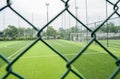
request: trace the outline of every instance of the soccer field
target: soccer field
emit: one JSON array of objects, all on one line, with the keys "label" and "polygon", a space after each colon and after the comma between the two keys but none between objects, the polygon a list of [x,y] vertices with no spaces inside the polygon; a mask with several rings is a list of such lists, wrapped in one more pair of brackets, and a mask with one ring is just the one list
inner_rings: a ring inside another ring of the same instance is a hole
[{"label": "soccer field", "polygon": [[[61,58],[54,52],[40,41],[28,51],[26,52],[24,56],[23,56],[12,66],[13,70],[23,76],[27,79],[60,79],[60,78],[64,73],[67,69],[66,66],[66,62]],[[104,50],[97,45],[93,44],[83,53],[83,55],[78,58],[72,65],[74,70],[78,72],[83,75],[85,79],[108,79],[112,74],[116,68],[115,61],[112,57],[107,54]],[[69,41],[63,40],[48,40],[45,42],[47,42],[53,47],[60,52],[67,58],[70,60],[85,46],[85,43],[81,43]],[[10,42],[1,42],[0,45],[0,52],[1,50],[3,54],[11,60],[24,49],[25,49],[26,45],[27,47],[31,41],[14,41]],[[5,68],[7,66],[2,64],[4,63],[1,59],[0,62],[2,62],[0,65],[0,79],[5,73]],[[79,79],[77,76],[72,73],[68,74],[70,75],[67,75],[66,79]],[[6,79],[17,79],[15,76],[11,75]],[[115,52],[116,55],[120,56],[119,53],[119,51],[111,49],[111,50]],[[120,74],[117,74],[119,75],[115,78],[118,79],[120,78]],[[10,51],[11,49],[11,53]]]}]

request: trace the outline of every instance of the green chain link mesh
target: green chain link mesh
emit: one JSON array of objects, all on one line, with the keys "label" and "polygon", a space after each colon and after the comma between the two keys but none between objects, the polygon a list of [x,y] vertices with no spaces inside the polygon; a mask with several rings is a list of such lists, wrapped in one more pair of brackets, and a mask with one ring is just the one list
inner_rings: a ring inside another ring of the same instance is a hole
[{"label": "green chain link mesh", "polygon": [[[98,26],[95,30],[91,29],[77,18],[69,9],[69,4],[68,4],[70,0],[65,0],[67,1],[61,0],[65,5],[65,8],[51,20],[44,26],[40,30],[36,28],[36,27],[20,14],[13,8],[10,6],[12,5],[10,1],[10,0],[5,1],[7,2],[6,6],[5,6],[1,8],[0,7],[0,12],[7,8],[11,9],[14,13],[20,17],[27,23],[32,27],[38,32],[37,36],[39,37],[30,45],[23,51],[13,60],[11,62],[6,58],[8,57],[6,57],[1,54],[0,55],[0,59],[1,59],[7,63],[7,65],[6,69],[7,73],[3,75],[5,76],[2,77],[2,79],[5,79],[11,74],[21,79],[24,79],[24,77],[14,71],[13,71],[12,67],[14,63],[18,60],[19,60],[19,58],[23,56],[25,53],[27,51],[33,46],[40,40],[47,46],[51,49],[63,59],[66,63],[67,70],[62,76],[60,79],[64,79],[69,73],[70,72],[71,72],[77,76],[81,79],[84,79],[82,75],[81,75],[75,71],[73,70],[71,65],[79,58],[81,57],[81,56],[88,47],[94,42],[95,42],[103,49],[112,57],[116,60],[116,65],[118,66],[117,68],[110,77],[109,79],[111,79],[115,78],[115,76],[119,73],[120,69],[120,59],[116,56],[109,50],[97,40],[96,32],[109,20],[112,16],[116,14],[120,17],[120,14],[118,12],[119,8],[118,5],[120,2],[120,0],[116,1],[116,3],[112,3],[110,0],[106,0],[107,2],[108,3],[113,6],[113,12]],[[42,39],[42,35],[41,34],[46,27],[55,20],[62,14],[65,12],[67,12],[76,20],[88,30],[91,34],[91,39],[89,40],[87,45],[81,50],[80,51],[79,53],[70,60],[69,60],[63,55],[59,52],[46,42],[44,42],[46,41]]]}]

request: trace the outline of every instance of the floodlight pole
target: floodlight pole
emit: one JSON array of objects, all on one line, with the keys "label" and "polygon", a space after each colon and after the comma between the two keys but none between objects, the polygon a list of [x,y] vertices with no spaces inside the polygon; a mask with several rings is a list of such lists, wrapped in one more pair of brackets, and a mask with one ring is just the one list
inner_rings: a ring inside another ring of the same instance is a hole
[{"label": "floodlight pole", "polygon": [[[85,0],[85,4],[86,14],[86,24],[88,27],[88,5],[87,7],[88,3],[87,5],[87,0]],[[86,30],[87,32],[86,39],[88,43],[88,30]]]},{"label": "floodlight pole", "polygon": [[46,3],[47,11],[47,22],[48,24],[49,13],[48,15],[49,11],[48,13],[49,6],[49,3]]},{"label": "floodlight pole", "polygon": [[[108,35],[109,30],[108,27],[108,22],[106,22],[107,32],[107,48],[109,46],[109,42]],[[107,4],[107,0],[106,2],[106,18],[108,17],[108,13]]]},{"label": "floodlight pole", "polygon": [[[78,18],[78,8],[79,10],[78,6],[75,7],[76,11],[76,18]],[[76,19],[76,27],[78,31],[78,21]]]},{"label": "floodlight pole", "polygon": [[[44,4],[46,5],[47,9],[46,16],[47,14],[47,22],[48,24],[49,16],[49,10],[48,12],[49,7],[49,3]],[[47,33],[48,31],[48,25],[47,27]],[[47,39],[48,37],[48,32],[47,34]]]},{"label": "floodlight pole", "polygon": [[[20,18],[18,15],[18,29],[20,29]],[[20,30],[18,32],[18,37],[20,40]]]},{"label": "floodlight pole", "polygon": [[[71,19],[69,14],[69,29],[71,25]],[[69,41],[70,39],[70,29],[69,31]]]},{"label": "floodlight pole", "polygon": [[63,23],[63,15],[62,13],[61,20],[61,26],[63,27],[64,26]]},{"label": "floodlight pole", "polygon": [[71,25],[71,19],[69,14],[69,29]]},{"label": "floodlight pole", "polygon": [[87,7],[88,3],[87,5],[87,0],[85,0],[85,4],[86,10],[86,26],[88,23],[88,5]]},{"label": "floodlight pole", "polygon": [[32,25],[34,22],[34,13],[32,11]]},{"label": "floodlight pole", "polygon": [[64,27],[66,27],[66,13],[64,13]]},{"label": "floodlight pole", "polygon": [[18,28],[20,28],[20,17],[18,15]]},{"label": "floodlight pole", "polygon": [[5,9],[3,12],[3,29],[5,29]]},{"label": "floodlight pole", "polygon": [[[34,24],[34,13],[32,11],[32,24]],[[33,36],[33,28],[32,30],[32,38]]]},{"label": "floodlight pole", "polygon": [[[76,0],[75,1],[75,10],[76,18],[78,18],[78,9],[79,9],[77,5]],[[78,21],[76,19],[76,25],[75,25],[78,32]]]}]

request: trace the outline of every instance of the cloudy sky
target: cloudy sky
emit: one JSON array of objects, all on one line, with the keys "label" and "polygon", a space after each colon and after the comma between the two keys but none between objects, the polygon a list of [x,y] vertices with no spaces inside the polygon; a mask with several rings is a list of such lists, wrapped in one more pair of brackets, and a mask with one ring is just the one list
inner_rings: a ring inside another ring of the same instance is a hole
[{"label": "cloudy sky", "polygon": [[[48,9],[49,15],[49,21],[57,14],[64,9],[64,3],[59,0],[11,0],[12,4],[12,7],[23,16],[26,18],[37,27],[41,28],[46,24],[47,20],[47,10],[46,3],[49,3]],[[87,0],[87,15],[88,23],[90,23],[98,21],[105,19],[106,15],[106,9],[105,0]],[[15,25],[17,27],[29,27],[29,25],[20,18],[13,12],[8,8],[6,8],[6,9],[0,12],[0,30],[4,29],[5,28],[9,25]],[[49,25],[56,27],[55,28],[63,27],[67,28],[68,27],[75,26],[76,21],[66,12],[65,12],[58,18],[53,22]],[[78,17],[82,22],[86,24],[86,15],[85,0],[76,0],[76,5],[78,8]],[[70,6],[69,10],[75,15],[75,0],[70,0],[69,4]],[[108,4],[108,15],[111,14],[113,8],[114,7]],[[6,4],[5,0],[0,0],[0,8],[4,6]],[[115,2],[118,0],[110,0]]]}]

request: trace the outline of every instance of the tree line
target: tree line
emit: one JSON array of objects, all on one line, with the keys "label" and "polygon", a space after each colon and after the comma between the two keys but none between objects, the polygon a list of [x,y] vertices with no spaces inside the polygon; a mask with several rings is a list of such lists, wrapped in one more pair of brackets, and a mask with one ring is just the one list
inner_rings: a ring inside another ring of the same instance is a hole
[{"label": "tree line", "polygon": [[[1,36],[3,40],[31,40],[36,38],[37,33],[33,28],[29,28],[21,27],[17,28],[17,27],[13,25],[9,25],[7,28],[2,31],[2,35],[0,33],[0,38],[1,40]],[[77,34],[77,30],[78,31],[76,27],[74,27],[67,29],[62,28],[62,27],[57,30],[54,28],[52,27],[54,26],[48,26],[46,31],[45,29],[42,33],[42,37],[48,39],[68,39],[66,40],[70,39],[70,33],[76,32]]]},{"label": "tree line", "polygon": [[108,33],[106,32],[112,33],[116,33],[120,32],[120,26],[116,26],[114,23],[110,22],[111,23],[107,23],[107,24],[102,26],[100,29],[101,33],[102,32]]},{"label": "tree line", "polygon": [[78,33],[80,31],[76,28],[78,27],[73,27],[66,29],[62,27],[61,27],[57,30],[52,27],[53,26],[48,26],[47,30],[43,32],[43,37],[44,35],[46,39],[61,39],[70,40],[70,33]]},{"label": "tree line", "polygon": [[2,39],[5,40],[31,40],[37,37],[35,37],[35,33],[36,33],[34,29],[30,28],[26,28],[22,27],[18,28],[12,25],[9,25],[7,28],[2,31],[3,35],[2,33]]},{"label": "tree line", "polygon": [[[7,28],[2,31],[3,35],[4,36],[2,36],[4,40],[31,40],[36,38],[37,33],[33,28],[29,28],[21,27],[18,28],[12,25],[9,25],[8,28]],[[88,31],[85,29],[84,28],[81,32],[81,29],[77,27],[73,27],[65,29],[66,28],[60,27],[57,31],[54,27],[53,29],[53,26],[48,26],[47,29],[42,32],[42,37],[46,39],[64,39],[69,40],[70,38],[70,34],[73,33],[79,33],[83,32],[81,33],[85,33]],[[120,26],[117,26],[113,23],[109,23],[107,25],[103,25],[100,29],[99,28],[100,32],[108,33],[107,32],[113,33],[117,33],[120,32]],[[1,37],[1,33],[0,35]]]}]

